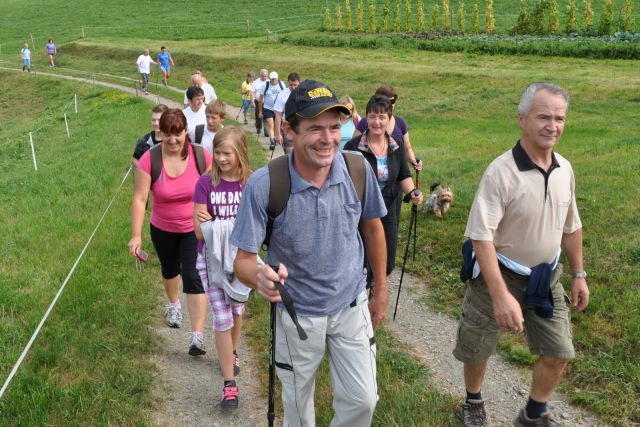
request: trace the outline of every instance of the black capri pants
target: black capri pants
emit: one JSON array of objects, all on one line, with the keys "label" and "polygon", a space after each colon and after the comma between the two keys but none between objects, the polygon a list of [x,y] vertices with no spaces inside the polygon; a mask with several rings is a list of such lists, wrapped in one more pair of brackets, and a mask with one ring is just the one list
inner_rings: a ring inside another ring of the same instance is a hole
[{"label": "black capri pants", "polygon": [[198,241],[193,231],[186,233],[167,232],[156,227],[150,223],[150,233],[153,244],[161,264],[162,276],[165,279],[171,279],[182,274],[183,292],[187,294],[200,294],[204,293],[204,289],[196,267],[197,251]]}]

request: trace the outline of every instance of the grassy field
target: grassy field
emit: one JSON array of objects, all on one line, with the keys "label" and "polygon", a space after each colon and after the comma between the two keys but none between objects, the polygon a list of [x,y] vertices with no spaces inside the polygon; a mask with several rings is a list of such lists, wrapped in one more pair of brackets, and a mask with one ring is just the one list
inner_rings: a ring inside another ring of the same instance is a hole
[{"label": "grassy field", "polygon": [[[550,80],[567,87],[573,95],[567,127],[557,151],[571,160],[577,177],[578,206],[584,223],[586,264],[593,300],[586,314],[574,314],[574,336],[578,354],[562,387],[574,398],[618,426],[640,422],[640,323],[639,319],[640,247],[638,204],[640,197],[640,95],[638,61],[600,61],[581,59],[440,54],[403,49],[360,50],[305,47],[267,43],[266,38],[199,40],[220,35],[194,29],[193,40],[173,41],[169,46],[177,62],[173,82],[185,87],[189,72],[201,65],[223,99],[238,102],[239,84],[246,71],[266,67],[285,75],[291,71],[326,81],[340,94],[350,93],[362,110],[370,94],[380,83],[392,83],[399,91],[398,113],[408,118],[412,142],[427,166],[420,178],[423,189],[434,181],[452,184],[456,197],[454,207],[443,222],[420,216],[418,227],[418,261],[408,267],[432,289],[429,305],[456,314],[463,289],[457,278],[460,245],[469,207],[483,171],[490,160],[513,145],[518,135],[515,111],[520,91],[529,81]],[[12,348],[5,360],[12,361],[43,310],[16,317],[11,314],[46,305],[56,288],[46,284],[61,281],[121,176],[111,171],[117,164],[121,173],[129,153],[132,138],[146,130],[146,121],[131,121],[131,136],[105,134],[107,111],[149,108],[108,92],[94,98],[106,107],[93,110],[106,119],[86,124],[94,130],[73,137],[104,141],[99,147],[122,147],[94,154],[100,173],[88,173],[52,150],[52,155],[41,154],[43,171],[77,170],[80,178],[69,181],[39,172],[39,181],[33,182],[28,148],[19,145],[28,129],[50,123],[38,112],[60,110],[70,99],[68,94],[50,98],[44,95],[64,84],[41,81],[36,88],[24,88],[2,74],[9,96],[2,95],[0,114],[0,193],[2,218],[12,218],[3,225],[3,252],[11,255],[0,269],[3,284],[21,279],[20,290],[0,296],[3,324],[0,335]],[[115,21],[128,29],[87,35],[86,39],[62,46],[59,59],[61,66],[135,77],[132,64],[142,47],[163,44],[172,34],[141,34],[133,29],[141,6],[132,4],[121,11],[115,6],[100,16],[101,23]],[[75,326],[90,321],[74,318],[59,335],[51,330],[44,343],[58,348],[47,361],[46,354],[37,360],[29,379],[14,391],[9,409],[13,415],[27,413],[22,401],[33,399],[29,381],[39,381],[39,390],[52,390],[38,401],[54,400],[59,407],[48,420],[78,420],[88,406],[79,392],[65,391],[64,369],[75,359],[59,350],[80,328],[76,349],[91,345],[80,340],[98,333]],[[1,25],[0,38],[19,41],[28,37],[28,25],[40,26],[39,39],[52,32],[54,38],[88,20],[88,24],[99,25],[90,8],[69,10],[45,28],[46,13],[30,14],[43,3],[7,1],[0,8],[4,15],[22,26]],[[114,256],[103,266],[99,258],[91,260],[105,269],[103,280],[131,281],[132,267],[121,247],[127,240],[127,197],[115,204],[124,217],[98,241]],[[23,193],[42,196],[37,200],[46,208],[51,243],[38,245],[20,234],[43,216],[29,213],[25,200],[17,201]],[[60,135],[46,139],[45,147],[37,140],[38,149],[60,150],[66,142],[59,117],[48,126]],[[501,343],[513,358],[531,363],[518,337],[509,336]],[[84,280],[106,294],[115,290],[94,282],[93,269],[87,268]],[[190,17],[167,3],[161,3],[174,22]],[[102,203],[83,200],[76,192],[89,187],[91,194],[102,194]],[[497,18],[511,6],[517,15],[517,2],[495,1]],[[143,392],[120,405],[149,405]],[[78,387],[83,391],[102,381],[88,376]],[[40,271],[29,268],[35,261],[23,258],[24,253],[37,253]],[[121,410],[110,398],[104,399],[104,412]],[[418,367],[398,371],[403,375],[411,369],[417,382],[424,377]],[[151,314],[155,300],[138,302]],[[143,339],[138,346],[152,353],[152,344]],[[0,59],[16,58],[8,55],[3,40]],[[78,160],[93,154],[73,151]],[[386,407],[377,417],[394,412]],[[16,104],[15,99],[31,99],[35,100]],[[9,371],[3,359],[1,374]],[[401,228],[401,243],[407,231]],[[16,172],[15,163],[25,166]],[[320,21],[310,17],[310,25]],[[134,292],[123,287],[118,292]]]}]

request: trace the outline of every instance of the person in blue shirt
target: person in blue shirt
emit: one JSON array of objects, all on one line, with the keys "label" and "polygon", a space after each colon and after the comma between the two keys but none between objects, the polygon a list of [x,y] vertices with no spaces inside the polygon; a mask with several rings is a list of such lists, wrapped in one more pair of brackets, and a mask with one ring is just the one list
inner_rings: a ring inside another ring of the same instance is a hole
[{"label": "person in blue shirt", "polygon": [[171,66],[175,66],[173,59],[170,52],[166,50],[165,46],[161,46],[161,52],[157,54],[157,61],[159,62],[161,70],[163,74],[163,82],[164,86],[167,86],[167,83],[170,76]]}]

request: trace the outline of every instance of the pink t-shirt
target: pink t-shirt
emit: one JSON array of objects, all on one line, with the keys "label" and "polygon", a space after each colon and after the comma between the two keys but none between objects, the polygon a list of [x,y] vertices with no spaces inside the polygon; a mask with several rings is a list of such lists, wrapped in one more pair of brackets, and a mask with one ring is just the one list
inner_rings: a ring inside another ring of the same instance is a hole
[{"label": "pink t-shirt", "polygon": [[[159,177],[152,185],[153,196],[150,222],[156,227],[164,231],[182,233],[194,231],[193,218],[194,205],[193,198],[196,184],[199,178],[196,162],[191,145],[189,145],[188,164],[184,172],[176,177],[169,176],[163,166]],[[140,158],[139,169],[151,175],[151,149]],[[212,156],[208,151],[204,150],[207,168],[211,165]]]}]

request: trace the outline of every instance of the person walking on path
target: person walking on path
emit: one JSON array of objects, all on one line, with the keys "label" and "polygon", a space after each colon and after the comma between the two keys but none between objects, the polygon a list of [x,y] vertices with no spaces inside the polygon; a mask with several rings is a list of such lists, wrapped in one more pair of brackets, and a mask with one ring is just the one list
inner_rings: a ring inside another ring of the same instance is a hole
[{"label": "person walking on path", "polygon": [[21,52],[20,56],[22,61],[22,72],[26,71],[31,72],[31,54],[28,43],[25,43],[22,49],[21,48]]},{"label": "person walking on path", "polygon": [[255,78],[255,72],[248,72],[245,81],[242,82],[241,87],[242,111],[245,125],[248,125],[247,114],[250,106],[253,108],[251,104],[251,99],[252,85]]},{"label": "person walking on path", "polygon": [[[223,397],[220,404],[222,409],[237,409],[239,400],[236,378],[240,371],[237,349],[241,335],[242,317],[245,310],[245,302],[250,290],[236,279],[233,274],[233,264],[235,253],[229,244],[229,237],[232,230],[244,187],[251,173],[249,162],[247,138],[243,131],[235,126],[229,126],[216,133],[213,143],[215,162],[210,173],[201,176],[196,185],[194,197],[194,222],[196,236],[200,241],[196,265],[202,281],[205,285],[211,311],[215,333],[215,341],[221,372],[224,380]],[[237,300],[238,295],[243,296],[242,301]]]},{"label": "person walking on path", "polygon": [[260,95],[259,102],[260,114],[267,129],[267,133],[270,141],[270,149],[274,151],[276,143],[274,127],[274,121],[275,117],[274,106],[277,96],[287,88],[281,80],[280,80],[277,72],[273,71],[269,74],[269,80],[265,83],[265,87]]},{"label": "person walking on path", "polygon": [[170,52],[166,50],[166,46],[161,46],[161,52],[157,54],[156,58],[160,66],[161,71],[163,74],[163,85],[166,87],[168,84],[168,80],[171,74],[171,67],[175,65],[173,58]]},{"label": "person walking on path", "polygon": [[49,39],[48,42],[45,47],[47,53],[48,59],[48,66],[51,67],[55,67],[54,57],[57,53],[57,48],[55,44],[52,39]]},{"label": "person walking on path", "polygon": [[[203,335],[207,301],[203,285],[196,269],[197,241],[194,231],[193,213],[194,209],[193,198],[195,186],[200,176],[194,148],[190,142],[187,133],[187,120],[180,109],[169,109],[163,113],[160,119],[160,129],[162,133],[162,143],[157,147],[148,151],[141,157],[136,175],[132,206],[132,236],[128,244],[128,248],[132,256],[138,256],[142,246],[142,230],[149,193],[153,192],[150,226],[150,236],[161,264],[163,283],[168,300],[165,320],[168,326],[176,328],[180,327],[182,318],[179,288],[182,280],[183,290],[186,295],[192,330],[189,353],[195,356],[205,354],[203,346]],[[160,149],[162,162],[159,176],[152,183],[152,153]],[[206,166],[204,173],[210,169],[212,157],[206,150],[202,150]]]},{"label": "person walking on path", "polygon": [[[588,306],[589,295],[583,263],[582,226],[576,205],[575,180],[571,164],[554,150],[564,130],[569,100],[568,91],[550,83],[533,83],[524,90],[518,109],[518,122],[521,129],[521,137],[514,147],[494,160],[485,171],[471,208],[465,233],[468,239],[463,248],[464,262],[460,277],[468,283],[463,305],[454,356],[464,363],[464,377],[467,395],[463,407],[463,422],[465,426],[487,426],[488,422],[481,391],[487,360],[494,351],[502,328],[517,333],[525,331],[531,352],[540,356],[533,369],[529,400],[514,422],[515,426],[557,426],[546,404],[559,383],[569,360],[575,356],[571,332],[569,305],[581,312]],[[563,248],[571,270],[571,300],[566,297],[560,279],[564,268],[558,259]]]},{"label": "person walking on path", "polygon": [[[366,116],[369,128],[361,135],[352,139],[346,143],[344,150],[361,152],[374,171],[388,213],[381,219],[385,234],[387,255],[386,276],[390,275],[394,269],[397,247],[400,217],[396,214],[395,203],[401,203],[403,193],[410,195],[413,204],[418,205],[423,201],[423,194],[417,191],[406,161],[403,141],[390,136],[386,131],[393,109],[389,98],[383,95],[374,95],[369,101],[366,107]],[[372,269],[368,268],[367,283],[368,288],[373,282]]]},{"label": "person walking on path", "polygon": [[[265,238],[270,181],[268,166],[253,173],[244,190],[231,240],[238,250],[234,266],[237,276],[248,286],[256,289],[263,298],[274,303],[282,300],[274,282],[280,282],[287,288],[295,304],[299,322],[309,339],[302,341],[290,316],[283,313],[283,306],[279,303],[276,312],[276,355],[274,361],[281,384],[285,426],[315,426],[314,393],[316,371],[327,350],[333,387],[334,427],[363,427],[370,426],[377,396],[374,329],[385,319],[388,303],[384,235],[380,218],[387,213],[371,167],[363,160],[364,197],[360,200],[346,166],[345,159],[338,149],[340,137],[339,112],[348,112],[328,86],[320,82],[305,79],[291,94],[286,104],[285,131],[287,137],[293,141],[294,149],[287,159],[291,178],[291,189],[286,207],[274,220],[265,266],[260,266],[257,261],[257,253]],[[370,303],[366,292],[363,266],[365,245],[378,290]],[[268,264],[281,266],[275,272]],[[360,224],[364,241],[357,232]]]},{"label": "person walking on path", "polygon": [[[260,110],[259,101],[261,95],[264,91],[265,86],[268,79],[268,70],[262,68],[259,73],[259,78],[254,80],[252,86],[252,90],[251,94],[253,107],[255,112],[255,125],[258,138],[263,126],[263,120],[260,114]],[[266,132],[264,136],[267,136]]]},{"label": "person walking on path", "polygon": [[292,141],[286,138],[284,134],[284,130],[282,126],[283,122],[283,117],[285,117],[285,105],[291,93],[300,83],[300,75],[296,72],[291,72],[287,78],[287,88],[278,94],[275,101],[273,109],[275,113],[274,125],[276,137],[276,142],[281,145],[282,145],[284,153],[287,154],[292,150]]},{"label": "person walking on path", "polygon": [[341,136],[340,149],[343,149],[345,145],[348,141],[352,139],[355,129],[361,118],[357,111],[356,105],[354,100],[348,95],[344,95],[340,100],[340,102],[349,108],[351,114],[347,115],[342,114],[340,119],[341,125]]},{"label": "person walking on path", "polygon": [[202,142],[196,139],[196,128],[201,125],[206,126],[206,114],[205,112],[206,108],[204,104],[205,99],[205,95],[201,87],[197,86],[192,86],[187,89],[186,94],[188,102],[187,106],[183,111],[184,114],[187,120],[189,137],[191,142],[200,143]]},{"label": "person walking on path", "polygon": [[160,130],[160,119],[162,115],[168,108],[165,104],[158,104],[151,110],[151,119],[152,131],[139,138],[134,149],[134,150],[131,160],[134,174],[138,167],[139,161],[143,154],[147,152],[149,149],[162,142],[162,133]]},{"label": "person walking on path", "polygon": [[226,111],[227,105],[221,99],[217,99],[206,106],[205,110],[206,124],[202,133],[201,145],[211,153],[213,154],[214,150],[213,142],[217,132],[224,128],[223,122],[224,122],[226,115]]},{"label": "person walking on path", "polygon": [[[217,99],[216,93],[212,85],[208,83],[201,73],[195,73],[191,76],[190,83],[190,87],[198,87],[202,89],[204,96],[204,105],[207,105]],[[185,92],[183,102],[185,109],[189,104],[189,99],[187,95],[188,88]]]},{"label": "person walking on path", "polygon": [[136,62],[140,76],[141,85],[144,95],[148,94],[148,85],[150,77],[151,64],[157,65],[158,63],[154,61],[151,57],[149,53],[149,49],[144,49],[143,53],[138,57]]}]

